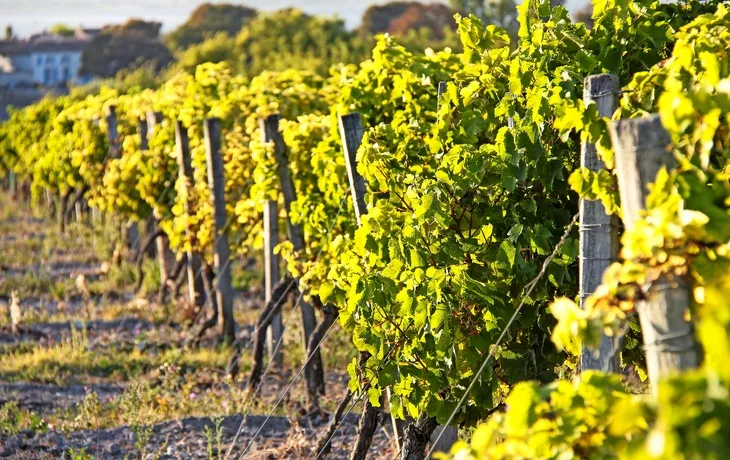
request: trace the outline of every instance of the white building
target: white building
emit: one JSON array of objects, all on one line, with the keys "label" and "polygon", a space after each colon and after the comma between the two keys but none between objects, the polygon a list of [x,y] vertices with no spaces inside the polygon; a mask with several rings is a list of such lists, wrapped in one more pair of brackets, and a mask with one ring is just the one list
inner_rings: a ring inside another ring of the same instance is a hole
[{"label": "white building", "polygon": [[81,55],[88,41],[45,34],[34,36],[27,40],[14,40],[0,41],[0,58],[4,58],[4,65],[0,66],[0,86],[9,87],[42,85],[47,87],[63,86],[69,83],[81,82],[86,81],[78,74],[81,66]]}]

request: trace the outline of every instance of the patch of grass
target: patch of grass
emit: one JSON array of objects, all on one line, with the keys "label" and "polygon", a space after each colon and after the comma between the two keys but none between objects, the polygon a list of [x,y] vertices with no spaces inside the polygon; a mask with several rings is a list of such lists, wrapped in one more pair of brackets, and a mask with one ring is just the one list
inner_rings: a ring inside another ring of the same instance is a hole
[{"label": "patch of grass", "polygon": [[97,318],[106,321],[111,321],[131,317],[148,321],[152,323],[160,323],[168,321],[170,313],[166,306],[161,306],[155,303],[151,303],[144,299],[136,299],[129,302],[121,303],[117,302],[100,305],[97,309]]},{"label": "patch of grass", "polygon": [[236,290],[243,292],[250,290],[254,286],[259,286],[263,285],[263,279],[261,271],[252,269],[254,267],[245,267],[242,263],[238,262],[239,263],[231,263],[232,287]]},{"label": "patch of grass", "polygon": [[14,435],[24,430],[31,430],[39,432],[47,432],[49,427],[40,415],[31,411],[23,410],[19,409],[17,402],[13,401],[9,401],[0,407],[0,433]]},{"label": "patch of grass", "polygon": [[68,453],[71,459],[72,460],[92,460],[93,456],[87,452],[86,448],[79,448],[77,449],[72,447],[68,449]]},{"label": "patch of grass", "polygon": [[125,261],[120,266],[112,265],[108,274],[88,283],[88,288],[92,294],[103,295],[122,292],[134,286],[136,278],[136,270],[135,265]]},{"label": "patch of grass", "polygon": [[201,373],[187,372],[180,366],[166,364],[157,369],[155,376],[146,378],[136,377],[119,396],[101,399],[92,389],[88,389],[84,399],[73,407],[55,411],[42,417],[37,413],[17,410],[17,404],[10,404],[13,415],[23,413],[24,420],[15,424],[16,415],[11,417],[13,434],[25,429],[36,429],[29,421],[39,420],[38,430],[46,431],[50,428],[65,432],[106,429],[124,425],[129,426],[135,434],[135,443],[138,450],[142,451],[152,435],[151,425],[165,421],[193,416],[202,417],[211,416],[212,442],[220,442],[220,417],[240,413],[246,410],[246,391],[226,381],[221,381],[214,385],[201,386]]},{"label": "patch of grass", "polygon": [[159,264],[155,257],[154,259],[146,258],[143,264],[144,278],[140,294],[142,296],[156,295],[162,282],[161,280]]},{"label": "patch of grass", "polygon": [[28,272],[20,276],[11,276],[0,279],[0,292],[8,295],[13,291],[17,291],[21,299],[28,297],[49,297],[59,300],[63,300],[67,299],[67,295],[75,291],[74,280],[67,278],[56,277],[43,273],[38,273]]},{"label": "patch of grass", "polygon": [[[42,259],[43,242],[41,238],[23,235],[17,235],[13,242],[9,241],[3,244],[3,249],[0,253],[0,265],[16,269],[22,267],[36,266],[41,263]],[[10,234],[0,229],[0,233],[6,236]]]},{"label": "patch of grass", "polygon": [[192,350],[173,349],[143,352],[136,349],[129,351],[115,349],[89,350],[84,331],[73,335],[72,339],[59,344],[48,347],[37,346],[31,350],[13,351],[0,359],[0,378],[7,381],[31,381],[64,384],[94,382],[114,382],[127,381],[133,376],[143,374],[166,363],[174,364],[188,370],[205,369],[223,369],[229,358],[230,352],[206,349]]}]

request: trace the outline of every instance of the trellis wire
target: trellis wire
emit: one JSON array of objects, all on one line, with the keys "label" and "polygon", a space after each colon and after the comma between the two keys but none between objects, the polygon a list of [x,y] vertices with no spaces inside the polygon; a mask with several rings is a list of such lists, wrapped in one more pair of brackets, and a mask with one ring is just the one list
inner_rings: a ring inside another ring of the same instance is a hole
[{"label": "trellis wire", "polygon": [[[336,321],[328,328],[326,333],[320,340],[317,346],[310,355],[298,372],[274,408],[264,421],[244,452],[245,453],[253,442],[258,434],[269,419],[275,409],[291,388],[298,377],[320,347],[329,333]],[[315,259],[316,261],[321,254],[342,211],[343,205],[348,197],[349,187],[346,187],[337,212],[334,218],[330,224],[325,235],[325,242],[320,247]],[[233,449],[243,427],[248,414],[246,413],[242,419],[241,423],[227,452],[225,458],[227,459]],[[286,326],[293,315],[303,296],[304,291],[300,289],[300,293],[294,307],[286,319],[284,326],[284,331],[286,331]],[[271,355],[276,355],[285,335],[281,334]],[[262,382],[267,374],[273,360],[270,359],[261,377]],[[253,396],[249,400],[249,407],[252,402],[258,394],[262,386],[260,384]],[[265,319],[268,320],[275,310],[274,308]],[[291,280],[289,287],[297,281]],[[283,298],[277,301],[282,302]],[[248,406],[245,411],[248,412]]]},{"label": "trellis wire", "polygon": [[[300,368],[293,378],[288,386],[280,396],[273,408],[270,411],[264,421],[258,429],[238,459],[239,460],[243,458],[253,444],[255,440],[275,411],[288,393],[296,382],[301,374],[319,349],[330,332],[337,323],[337,321],[334,321],[328,328],[313,351],[310,354],[304,364]],[[270,359],[269,364],[273,361]]]},{"label": "trellis wire", "polygon": [[[326,449],[343,423],[354,408],[368,391],[371,385],[372,381],[376,376],[374,375],[363,387],[360,394],[351,405],[347,412],[343,415],[335,428],[315,458],[315,460],[318,460]],[[390,355],[395,348],[398,342],[396,340],[391,347],[376,371],[377,375],[388,362]]]},{"label": "trellis wire", "polygon": [[[502,331],[497,341],[492,347],[488,355],[471,381],[464,394],[450,415],[444,426],[449,426],[475,384],[479,377],[483,372],[506,335],[507,332],[514,321],[537,284],[545,274],[548,266],[563,245],[577,221],[580,214],[576,213],[566,228],[564,233],[553,251],[545,260],[538,275],[526,286],[519,305]],[[431,444],[425,458],[429,457],[443,434],[443,429]]]}]

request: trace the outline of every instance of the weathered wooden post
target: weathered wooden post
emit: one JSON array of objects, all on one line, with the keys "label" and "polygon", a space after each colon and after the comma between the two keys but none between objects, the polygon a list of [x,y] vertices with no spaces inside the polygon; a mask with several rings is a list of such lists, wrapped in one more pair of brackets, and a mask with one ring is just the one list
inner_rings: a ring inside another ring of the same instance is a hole
[{"label": "weathered wooden post", "polygon": [[[648,375],[655,395],[658,390],[659,380],[668,375],[699,366],[702,358],[694,336],[694,329],[687,313],[691,302],[691,293],[686,276],[664,275],[650,286],[646,300],[637,305],[646,353]],[[671,139],[663,127],[658,114],[647,117],[615,121],[609,124],[609,130],[616,157],[616,167],[623,214],[623,221],[627,230],[631,230],[645,208],[649,184],[653,182],[662,167],[671,168],[676,164],[671,149]]]},{"label": "weathered wooden post", "polygon": [[[359,112],[339,116],[339,129],[343,148],[355,215],[358,226],[362,226],[362,217],[367,211],[365,199],[367,188],[366,182],[357,170],[356,154],[361,144],[364,133]],[[363,410],[358,427],[358,435],[356,443],[351,454],[351,460],[360,460],[365,458],[371,443],[373,435],[377,427],[378,417],[378,409],[373,406],[369,398],[365,398]],[[361,352],[361,362],[367,361],[369,353]],[[394,433],[398,432],[393,419]]]},{"label": "weathered wooden post", "polygon": [[208,181],[210,190],[211,204],[214,210],[215,237],[214,242],[214,262],[216,286],[215,290],[218,309],[218,322],[219,332],[226,343],[232,343],[235,339],[235,321],[233,315],[233,295],[230,266],[229,262],[230,252],[226,230],[226,213],[224,169],[221,154],[221,133],[220,120],[216,118],[207,118],[204,122],[204,135],[206,155]]},{"label": "weathered wooden post", "polygon": [[[279,259],[278,255],[274,253],[274,249],[278,243],[278,212],[276,200],[267,200],[264,206],[264,211],[263,215],[264,223],[264,255],[265,277],[265,300],[267,304],[272,300],[272,294],[274,287],[278,282],[280,277],[279,268]],[[277,313],[272,320],[271,324],[267,331],[267,347],[269,359],[272,360],[277,369],[281,369],[283,362],[283,355],[281,349],[275,351],[276,346],[283,334],[283,327],[281,313]]]},{"label": "weathered wooden post", "polygon": [[[107,135],[109,146],[108,159],[118,159],[121,155],[121,142],[119,138],[117,122],[116,105],[108,105],[106,109],[105,117],[107,125]],[[139,233],[136,221],[129,220],[121,224],[121,234],[124,245],[131,250],[135,250],[139,243]]]},{"label": "weathered wooden post", "polygon": [[[304,240],[302,231],[300,226],[292,223],[290,216],[291,205],[297,198],[292,179],[289,171],[286,147],[282,136],[279,132],[279,114],[273,114],[259,121],[263,143],[273,142],[277,161],[281,187],[284,198],[284,204],[287,215],[287,226],[289,237],[295,251],[300,251],[304,249]],[[308,342],[316,326],[316,318],[313,307],[307,302],[303,300],[300,302],[304,335],[304,349],[306,354]],[[319,350],[316,350],[317,355],[312,359],[319,359]]]},{"label": "weathered wooden post", "polygon": [[[168,274],[173,266],[175,261],[175,257],[169,247],[169,242],[166,235],[159,235],[156,240],[156,251],[160,272],[160,278],[164,284],[168,276]],[[149,111],[146,115],[147,132],[146,141],[147,146],[149,149],[149,141],[154,135],[158,125],[162,123],[163,119],[162,113],[153,111]],[[157,217],[155,215],[157,223],[159,224]]]},{"label": "weathered wooden post", "polygon": [[146,119],[140,118],[138,121],[138,133],[140,137],[140,150],[144,151],[148,150],[149,146],[148,140],[149,136],[149,124]]},{"label": "weathered wooden post", "polygon": [[[579,204],[580,220],[579,265],[579,281],[580,303],[583,308],[585,300],[601,283],[603,273],[617,257],[619,244],[618,240],[617,217],[608,215],[601,201],[581,199]],[[592,103],[596,104],[599,116],[604,117],[611,117],[617,106],[617,99],[620,87],[618,77],[610,74],[588,76],[584,82],[584,101],[586,106]],[[583,348],[581,358],[581,370],[598,370],[606,372],[620,372],[617,337],[608,337],[604,334],[597,350]],[[606,169],[605,163],[598,157],[595,144],[583,142],[581,148],[581,166],[597,173]]]},{"label": "weathered wooden post", "polygon": [[120,145],[118,133],[116,109],[116,105],[110,105],[106,107],[105,114],[105,118],[107,125],[107,137],[109,145],[109,151],[107,155],[110,158],[117,158],[120,153]]},{"label": "weathered wooden post", "polygon": [[16,182],[16,177],[15,172],[11,171],[9,171],[8,176],[8,190],[10,194],[12,199],[16,199],[17,197]]},{"label": "weathered wooden post", "polygon": [[[193,175],[190,152],[188,135],[186,129],[179,120],[175,122],[175,132],[177,156],[179,171],[179,194],[182,199],[185,215],[190,217],[192,210],[192,206],[189,195],[189,189],[193,183]],[[204,298],[202,294],[204,290],[202,275],[200,272],[201,264],[200,256],[192,251],[189,251],[187,255],[187,274],[189,298],[192,303],[200,307],[204,305]],[[188,227],[186,230],[186,238],[192,239],[192,235]]]},{"label": "weathered wooden post", "polygon": [[[137,125],[137,132],[140,139],[140,143],[139,147],[140,151],[147,151],[149,148],[149,123],[145,118],[139,117]],[[155,247],[146,244],[148,236],[156,232],[157,220],[151,215],[147,217],[144,223],[145,243],[146,255],[149,257],[155,257]],[[161,278],[164,282],[165,278]]]}]

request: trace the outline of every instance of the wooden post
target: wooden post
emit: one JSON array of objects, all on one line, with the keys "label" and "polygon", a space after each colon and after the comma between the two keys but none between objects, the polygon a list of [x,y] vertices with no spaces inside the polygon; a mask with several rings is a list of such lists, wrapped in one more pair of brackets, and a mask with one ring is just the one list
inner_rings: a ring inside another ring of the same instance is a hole
[{"label": "wooden post", "polygon": [[123,231],[126,231],[126,236],[125,240],[130,250],[135,251],[139,248],[140,242],[140,236],[139,232],[138,223],[131,219],[123,223]]},{"label": "wooden post", "polygon": [[[139,147],[140,151],[147,151],[149,148],[148,137],[149,139],[149,125],[146,119],[142,118],[138,118],[137,131],[140,138],[140,145]],[[144,224],[144,228],[145,240],[148,235],[154,232],[156,228],[156,222],[153,216],[148,216]],[[146,255],[153,258],[155,254],[155,249],[152,245],[146,248]],[[161,278],[162,282],[164,282],[165,278]]]},{"label": "wooden post", "polygon": [[107,137],[109,145],[109,149],[108,158],[117,158],[120,153],[120,146],[118,133],[116,109],[116,105],[110,105],[106,107],[105,116],[107,124]]},{"label": "wooden post", "polygon": [[148,150],[148,139],[149,125],[146,119],[139,118],[138,123],[138,133],[140,137],[140,151],[144,151]]},{"label": "wooden post", "polygon": [[[188,190],[194,181],[190,154],[189,141],[187,131],[179,120],[175,122],[175,134],[180,188],[179,193],[182,198],[185,216],[190,216],[192,211],[192,205],[189,196]],[[190,251],[187,255],[187,271],[188,289],[190,302],[201,307],[204,303],[203,293],[204,289],[202,277],[204,275],[200,273],[201,265],[200,255]],[[186,228],[187,238],[192,238],[189,228]]]},{"label": "wooden post", "polygon": [[437,107],[439,107],[441,98],[445,91],[446,91],[447,83],[446,81],[440,81],[438,82],[437,91]]},{"label": "wooden post", "polygon": [[[296,193],[289,170],[286,148],[282,135],[278,130],[280,118],[278,114],[273,114],[259,121],[263,143],[273,142],[275,147],[275,153],[278,166],[280,181],[287,218],[287,226],[289,237],[295,251],[300,251],[304,249],[304,240],[301,227],[292,223],[290,216],[291,205],[296,199]],[[302,315],[302,321],[304,333],[304,348],[306,353],[308,341],[316,326],[316,318],[313,307],[303,299],[300,303]]]},{"label": "wooden post", "polygon": [[218,309],[218,322],[219,332],[226,343],[232,343],[235,339],[235,321],[233,315],[233,295],[230,266],[229,262],[230,254],[226,226],[227,222],[226,213],[224,169],[221,154],[221,131],[219,118],[207,118],[204,122],[204,135],[206,155],[208,181],[210,190],[211,204],[214,210],[215,237],[214,242],[214,265],[216,276],[216,285],[215,290]]},{"label": "wooden post", "polygon": [[[608,215],[601,201],[581,199],[579,204],[580,216],[579,267],[579,281],[580,303],[583,308],[585,300],[601,284],[603,273],[617,257],[619,246],[617,224],[617,217]],[[588,76],[584,82],[584,101],[586,106],[591,102],[596,104],[599,116],[611,117],[617,106],[617,98],[620,87],[618,77],[610,74]],[[605,372],[620,372],[617,338],[603,335],[600,346],[596,351],[583,347],[581,358],[581,370],[599,370]],[[595,172],[606,170],[605,165],[598,156],[595,144],[583,142],[581,148],[581,166]]]},{"label": "wooden post", "polygon": [[[359,112],[339,116],[339,130],[343,147],[350,188],[352,195],[354,210],[358,226],[362,226],[362,217],[366,211],[365,195],[367,188],[366,182],[357,170],[356,154],[362,141],[363,133],[364,133]],[[374,407],[368,398],[366,398],[358,428],[358,437],[350,458],[352,460],[357,460],[365,457],[369,448],[372,437],[377,427],[378,409]],[[396,438],[396,444],[400,450],[400,444],[396,420],[391,417]],[[369,352],[361,352],[360,361],[364,362],[368,360]]]},{"label": "wooden post", "polygon": [[[117,122],[116,105],[110,105],[106,107],[105,117],[107,124],[107,137],[109,145],[109,151],[107,155],[107,159],[113,159],[120,158],[121,152],[121,143],[119,138]],[[139,243],[139,232],[135,221],[130,220],[122,222],[121,232],[123,241],[129,249],[134,250]]]},{"label": "wooden post", "polygon": [[[164,283],[175,262],[175,256],[170,249],[168,240],[166,235],[161,235],[156,238],[156,251],[160,273],[160,280]],[[146,115],[147,132],[146,139],[146,144],[149,148],[149,140],[153,137],[158,125],[163,121],[161,112],[148,111]],[[159,224],[158,220],[156,219],[157,224]]]},{"label": "wooden post", "polygon": [[[264,255],[265,277],[265,302],[268,304],[272,299],[272,294],[274,287],[278,282],[280,277],[279,268],[279,257],[274,253],[274,249],[278,243],[278,212],[276,200],[267,200],[264,206],[264,211],[263,215],[264,223]],[[276,346],[283,334],[283,327],[281,313],[277,313],[272,320],[270,326],[267,331],[267,347],[269,359],[272,360],[276,368],[281,369],[283,362],[283,356],[281,348],[274,353]]]},{"label": "wooden post", "polygon": [[[347,169],[347,177],[350,182],[350,190],[352,193],[352,203],[355,210],[355,217],[358,227],[362,225],[362,217],[367,211],[367,207],[365,203],[365,194],[367,191],[367,185],[364,179],[357,170],[357,152],[362,142],[362,137],[364,133],[359,113],[355,112],[340,116],[339,119],[340,137],[342,140],[342,147],[345,153],[345,166]],[[402,423],[397,419],[391,415],[390,419],[393,429],[393,433],[396,449],[400,451],[403,444],[403,430]],[[386,388],[386,393],[390,401],[390,388]],[[439,93],[443,87],[439,82]],[[367,400],[366,405],[371,404]]]},{"label": "wooden post", "polygon": [[[687,278],[673,275],[664,275],[649,287],[647,300],[637,305],[646,353],[647,369],[653,392],[657,393],[659,380],[668,375],[699,366],[701,357],[694,335],[693,325],[688,319],[688,311],[691,301],[691,292]],[[671,150],[671,139],[663,127],[657,114],[648,117],[616,121],[609,124],[609,130],[616,157],[616,167],[624,224],[627,230],[631,230],[645,208],[649,184],[653,182],[662,167],[672,168],[676,163]]]},{"label": "wooden post", "polygon": [[366,211],[365,195],[367,187],[364,179],[358,172],[356,167],[357,163],[356,156],[358,150],[364,133],[359,112],[347,114],[339,117],[339,129],[345,156],[346,165],[352,196],[355,214],[358,226],[362,226],[361,217]]},{"label": "wooden post", "polygon": [[163,120],[163,116],[161,112],[152,111],[148,111],[146,115],[147,131],[147,140],[151,139],[155,132],[157,126],[161,124]]},{"label": "wooden post", "polygon": [[17,197],[16,182],[16,176],[14,172],[13,171],[9,171],[8,176],[8,190],[10,194],[12,199],[16,199]]}]

